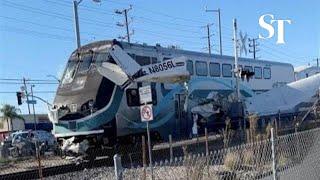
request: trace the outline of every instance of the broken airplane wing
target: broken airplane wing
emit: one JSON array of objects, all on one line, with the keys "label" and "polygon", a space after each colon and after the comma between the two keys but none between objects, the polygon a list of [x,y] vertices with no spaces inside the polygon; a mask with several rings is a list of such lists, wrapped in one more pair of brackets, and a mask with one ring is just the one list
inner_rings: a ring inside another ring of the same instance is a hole
[{"label": "broken airplane wing", "polygon": [[317,96],[319,92],[320,82],[320,74],[316,74],[307,78],[287,84],[287,85],[278,88],[274,88],[266,92],[247,99],[246,102],[247,110],[249,114],[256,114],[262,116],[276,114],[280,111],[286,113],[291,113],[297,111],[297,108],[299,108],[299,104],[306,103],[314,102],[314,98],[318,98]]}]

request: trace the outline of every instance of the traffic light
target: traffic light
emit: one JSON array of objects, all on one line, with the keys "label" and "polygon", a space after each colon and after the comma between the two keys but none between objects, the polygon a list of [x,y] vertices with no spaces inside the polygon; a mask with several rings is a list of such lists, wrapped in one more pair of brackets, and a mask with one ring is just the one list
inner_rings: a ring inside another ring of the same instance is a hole
[{"label": "traffic light", "polygon": [[17,97],[18,105],[22,105],[22,92],[16,92]]}]

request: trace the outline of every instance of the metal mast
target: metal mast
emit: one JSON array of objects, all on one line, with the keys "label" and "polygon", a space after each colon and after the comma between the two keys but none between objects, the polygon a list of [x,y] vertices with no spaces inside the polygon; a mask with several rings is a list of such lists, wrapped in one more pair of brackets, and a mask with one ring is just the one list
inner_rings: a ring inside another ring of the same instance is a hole
[{"label": "metal mast", "polygon": [[238,53],[237,36],[237,23],[236,19],[233,19],[233,33],[234,49],[234,59],[235,59],[234,63],[235,69],[234,69],[236,81],[236,94],[237,102],[240,102],[240,98],[239,81],[239,77],[238,60]]}]

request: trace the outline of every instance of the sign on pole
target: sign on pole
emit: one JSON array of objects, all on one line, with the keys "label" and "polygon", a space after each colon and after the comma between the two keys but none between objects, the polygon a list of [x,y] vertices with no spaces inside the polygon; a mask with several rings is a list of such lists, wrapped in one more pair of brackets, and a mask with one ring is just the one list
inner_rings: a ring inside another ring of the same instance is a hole
[{"label": "sign on pole", "polygon": [[140,103],[140,104],[144,104],[140,106],[140,112],[141,120],[142,122],[146,122],[147,128],[148,145],[149,157],[149,165],[151,169],[151,179],[153,180],[153,174],[152,161],[151,142],[149,126],[149,121],[152,121],[153,119],[153,113],[152,104],[146,104],[152,102],[152,92],[150,84],[149,86],[140,87],[139,89]]},{"label": "sign on pole", "polygon": [[36,100],[27,100],[27,103],[30,104],[36,104],[37,103]]},{"label": "sign on pole", "polygon": [[141,87],[139,88],[140,104],[146,104],[152,102],[152,98],[151,87],[150,85],[148,86]]},{"label": "sign on pole", "polygon": [[153,112],[151,103],[150,105],[145,104],[147,105],[144,105],[140,106],[140,109],[141,121],[144,122],[152,121],[153,119]]}]

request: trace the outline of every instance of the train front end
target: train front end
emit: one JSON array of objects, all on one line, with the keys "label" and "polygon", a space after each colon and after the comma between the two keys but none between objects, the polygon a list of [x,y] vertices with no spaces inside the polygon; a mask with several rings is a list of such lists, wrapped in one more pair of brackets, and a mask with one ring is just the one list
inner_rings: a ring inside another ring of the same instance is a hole
[{"label": "train front end", "polygon": [[123,91],[111,81],[104,77],[97,71],[97,67],[103,62],[111,62],[108,50],[112,46],[113,42],[111,41],[101,41],[86,45],[75,51],[71,55],[66,66],[65,70],[58,88],[56,94],[52,107],[49,112],[49,117],[53,124],[53,134],[59,139],[66,139],[70,137],[76,137],[79,142],[91,136],[94,141],[98,141],[100,136],[105,143],[109,143],[112,138],[116,136],[115,120],[115,116],[120,104]]}]

